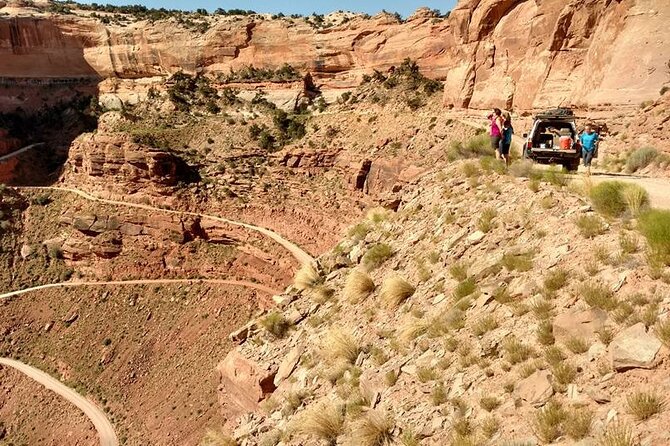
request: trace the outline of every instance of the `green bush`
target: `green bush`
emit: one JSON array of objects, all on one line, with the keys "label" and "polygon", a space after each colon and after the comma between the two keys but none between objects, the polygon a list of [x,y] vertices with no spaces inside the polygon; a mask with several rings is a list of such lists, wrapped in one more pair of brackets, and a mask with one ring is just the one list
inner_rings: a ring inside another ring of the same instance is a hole
[{"label": "green bush", "polygon": [[624,200],[622,192],[625,186],[623,183],[616,181],[605,181],[593,187],[590,192],[590,198],[595,210],[604,215],[611,217],[620,217],[626,210],[626,204]]},{"label": "green bush", "polygon": [[652,254],[665,264],[670,265],[670,211],[662,210],[649,210],[641,215],[638,221],[639,229],[646,238]]},{"label": "green bush", "polygon": [[628,158],[626,162],[626,168],[629,173],[632,173],[644,168],[653,162],[658,156],[658,152],[655,148],[651,147],[645,147],[637,150],[632,153]]}]

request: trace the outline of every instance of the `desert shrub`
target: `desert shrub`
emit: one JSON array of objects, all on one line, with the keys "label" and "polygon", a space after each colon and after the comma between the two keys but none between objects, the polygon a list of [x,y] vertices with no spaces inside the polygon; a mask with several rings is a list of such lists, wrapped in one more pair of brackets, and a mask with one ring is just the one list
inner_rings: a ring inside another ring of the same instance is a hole
[{"label": "desert shrub", "polygon": [[466,264],[458,262],[460,263],[455,263],[450,266],[449,271],[450,275],[456,280],[460,281],[464,281],[468,276],[467,272],[468,268]]},{"label": "desert shrub", "polygon": [[365,272],[355,269],[348,276],[344,289],[344,295],[350,302],[355,303],[368,296],[375,289],[375,285],[371,278]]},{"label": "desert shrub", "polygon": [[199,444],[199,446],[238,446],[239,444],[236,440],[220,432],[212,430],[208,430],[203,438]]},{"label": "desert shrub", "polygon": [[605,181],[591,188],[590,197],[592,203],[595,210],[609,217],[617,217],[623,214],[627,208],[623,198],[622,191],[625,185],[623,183],[616,181]]},{"label": "desert shrub", "polygon": [[539,343],[543,345],[551,345],[556,341],[553,335],[553,331],[551,322],[547,320],[543,320],[538,326],[536,332]]},{"label": "desert shrub", "polygon": [[494,410],[500,406],[501,402],[498,398],[490,396],[485,396],[480,399],[480,405],[485,411],[490,412]]},{"label": "desert shrub", "polygon": [[276,312],[272,312],[260,320],[261,326],[275,337],[280,338],[284,337],[288,332],[291,327],[291,323],[280,313]]},{"label": "desert shrub", "polygon": [[544,280],[544,286],[546,290],[551,291],[557,291],[563,288],[567,284],[568,274],[567,270],[560,268],[556,269],[548,273]]},{"label": "desert shrub", "polygon": [[562,362],[556,364],[551,367],[551,371],[556,383],[561,386],[566,386],[574,381],[574,380],[577,375],[577,368],[569,362]]},{"label": "desert shrub", "polygon": [[583,237],[590,239],[602,234],[606,231],[606,227],[604,223],[601,218],[596,215],[585,214],[578,217],[575,221],[575,223],[580,232]]},{"label": "desert shrub", "polygon": [[309,408],[303,413],[297,426],[297,431],[303,434],[311,436],[330,444],[334,444],[343,431],[344,423],[344,414],[343,407],[330,403],[323,403]]},{"label": "desert shrub", "polygon": [[415,288],[405,280],[398,276],[394,276],[385,280],[382,285],[380,292],[380,300],[386,307],[392,309],[397,307],[414,293]]},{"label": "desert shrub", "polygon": [[650,204],[650,200],[648,192],[640,186],[635,184],[627,184],[622,191],[623,200],[628,210],[632,216],[637,217],[641,211],[647,209]]},{"label": "desert shrub", "polygon": [[455,289],[453,293],[456,299],[461,299],[468,296],[472,294],[476,291],[476,284],[474,278],[467,278],[459,283]]},{"label": "desert shrub", "polygon": [[366,267],[370,269],[374,269],[380,266],[389,258],[393,255],[393,251],[391,247],[387,244],[383,243],[379,243],[372,246],[366,253],[363,257],[362,262]]},{"label": "desert shrub", "polygon": [[543,177],[544,181],[556,186],[560,187],[565,186],[569,183],[569,179],[567,175],[559,168],[552,166],[544,172]]},{"label": "desert shrub", "polygon": [[506,355],[505,357],[508,362],[513,365],[524,361],[529,358],[532,352],[531,348],[523,343],[517,338],[513,336],[506,338],[503,342],[502,347]]},{"label": "desert shrub", "polygon": [[594,415],[590,409],[586,408],[573,408],[567,412],[567,416],[563,424],[564,431],[567,436],[574,440],[579,440],[589,435],[593,423]]},{"label": "desert shrub", "polygon": [[637,444],[635,436],[631,427],[627,425],[618,422],[616,423],[610,423],[603,434],[599,439],[598,446],[634,446]]},{"label": "desert shrub", "polygon": [[565,341],[565,346],[571,351],[576,354],[580,354],[585,352],[588,350],[589,346],[587,342],[584,338],[578,337],[571,337]]},{"label": "desert shrub", "polygon": [[323,278],[319,273],[315,266],[310,263],[306,263],[299,269],[294,278],[294,284],[297,289],[302,290],[308,290],[313,288],[323,282]]},{"label": "desert shrub", "polygon": [[535,418],[533,423],[533,427],[536,434],[541,440],[548,443],[552,442],[560,436],[562,432],[562,424],[568,415],[568,412],[558,403],[554,401],[550,401],[541,409],[536,412]]},{"label": "desert shrub", "polygon": [[533,266],[533,253],[530,252],[526,253],[521,253],[517,254],[505,253],[500,263],[505,268],[510,271],[514,271],[525,272],[531,270]]},{"label": "desert shrub", "polygon": [[670,265],[670,211],[660,210],[651,210],[641,214],[638,222],[639,228],[646,239],[652,255],[665,264]]},{"label": "desert shrub", "polygon": [[494,228],[493,220],[498,216],[497,211],[493,208],[487,206],[482,212],[478,220],[477,225],[479,230],[485,233],[491,232],[489,231]]},{"label": "desert shrub", "polygon": [[651,147],[645,147],[636,150],[632,152],[626,161],[626,169],[629,173],[633,173],[648,166],[650,164],[657,158],[658,152],[655,148]]},{"label": "desert shrub", "polygon": [[528,160],[520,160],[512,163],[509,169],[510,172],[513,176],[538,180],[542,178],[542,172],[536,169],[534,163]]},{"label": "desert shrub", "polygon": [[494,315],[487,315],[482,317],[473,325],[472,329],[473,333],[477,336],[481,336],[498,327],[498,322]]},{"label": "desert shrub", "polygon": [[666,403],[664,398],[652,390],[648,391],[642,391],[636,392],[626,398],[629,412],[637,419],[641,421],[645,420],[658,413],[664,410]]},{"label": "desert shrub", "polygon": [[492,151],[491,146],[490,139],[487,134],[481,134],[473,137],[469,139],[465,145],[465,149],[468,154],[470,154],[470,157],[479,157],[487,155]]},{"label": "desert shrub", "polygon": [[632,254],[637,252],[639,248],[638,238],[631,234],[622,234],[619,240],[619,244],[621,249],[624,254]]},{"label": "desert shrub", "polygon": [[391,445],[393,438],[393,431],[395,427],[395,423],[391,416],[378,410],[370,410],[367,414],[356,423],[354,427],[353,436],[355,440],[355,444],[362,446],[378,446]]},{"label": "desert shrub", "polygon": [[586,283],[580,288],[581,297],[588,305],[605,310],[612,310],[617,307],[618,303],[611,289],[604,285],[599,283],[592,284],[590,283]]},{"label": "desert shrub", "polygon": [[322,353],[327,358],[335,361],[342,360],[351,363],[355,362],[360,352],[360,347],[358,339],[348,332],[341,329],[333,329],[326,333],[321,344]]},{"label": "desert shrub", "polygon": [[658,322],[655,328],[655,333],[658,338],[666,345],[666,347],[670,348],[670,317],[663,320],[665,321]]},{"label": "desert shrub", "polygon": [[474,162],[467,162],[462,165],[462,170],[466,177],[469,178],[474,178],[479,176],[481,172],[477,166]]}]

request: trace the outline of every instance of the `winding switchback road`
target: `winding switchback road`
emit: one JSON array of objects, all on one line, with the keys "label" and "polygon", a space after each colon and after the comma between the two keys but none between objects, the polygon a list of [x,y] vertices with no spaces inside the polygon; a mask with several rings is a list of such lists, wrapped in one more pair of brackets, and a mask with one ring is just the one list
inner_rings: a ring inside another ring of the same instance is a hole
[{"label": "winding switchback road", "polygon": [[37,143],[19,149],[11,153],[0,156],[0,162],[3,162],[7,160],[17,156],[27,151],[36,147],[44,145],[44,143]]},{"label": "winding switchback road", "polygon": [[98,433],[101,446],[118,446],[119,442],[112,424],[103,411],[90,401],[72,389],[68,387],[56,379],[44,372],[28,365],[12,359],[6,358],[0,358],[0,365],[7,366],[13,368],[42,385],[46,388],[58,394],[77,407],[89,418]]},{"label": "winding switchback road", "polygon": [[104,199],[74,188],[58,187],[53,186],[49,187],[39,187],[25,186],[23,187],[15,187],[15,189],[50,190],[70,192],[88,200],[108,204],[128,207],[172,214],[194,216],[246,228],[260,233],[270,238],[288,250],[300,264],[309,263],[314,260],[312,256],[294,243],[286,239],[277,233],[269,229],[250,224],[216,216],[194,212],[165,209],[143,204]]}]

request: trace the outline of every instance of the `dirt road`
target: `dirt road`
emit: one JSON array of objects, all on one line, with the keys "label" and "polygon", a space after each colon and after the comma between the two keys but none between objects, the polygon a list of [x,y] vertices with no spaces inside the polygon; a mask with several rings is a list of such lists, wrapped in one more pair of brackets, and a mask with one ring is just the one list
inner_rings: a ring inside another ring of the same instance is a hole
[{"label": "dirt road", "polygon": [[281,236],[277,233],[269,229],[242,222],[232,220],[225,218],[193,212],[158,208],[153,206],[136,203],[111,200],[100,198],[78,189],[61,187],[17,187],[14,189],[41,190],[50,190],[70,192],[88,200],[103,203],[134,208],[179,215],[188,215],[221,222],[249,229],[258,232],[275,241],[289,251],[299,263],[303,264],[313,261],[313,257],[297,245]]},{"label": "dirt road", "polygon": [[[644,177],[640,176],[621,174],[615,174],[594,169],[592,176],[590,178],[592,182],[596,183],[615,180],[627,183],[636,184],[644,188],[648,193],[650,198],[651,206],[660,209],[670,209],[670,180],[663,178]],[[478,123],[469,119],[458,119],[462,123],[477,128],[486,128],[483,124]],[[513,143],[522,146],[526,140],[515,134],[513,138]],[[580,173],[569,175],[574,180],[578,180],[584,177],[580,166]],[[539,164],[537,166],[541,168],[547,167]]]},{"label": "dirt road", "polygon": [[98,434],[101,446],[118,446],[119,443],[113,425],[103,411],[90,401],[72,389],[66,386],[48,374],[28,365],[12,359],[6,358],[0,358],[0,365],[7,366],[13,368],[42,385],[46,388],[58,394],[77,407],[90,419]]},{"label": "dirt road", "polygon": [[36,147],[44,145],[44,143],[37,143],[22,148],[8,154],[1,156],[0,157],[0,163],[7,160],[17,156],[27,151]]},{"label": "dirt road", "polygon": [[117,281],[93,282],[66,282],[42,285],[26,289],[8,292],[0,295],[0,299],[12,297],[27,293],[45,289],[54,288],[91,287],[92,286],[117,286],[140,285],[192,284],[201,283],[240,286],[255,289],[268,294],[273,295],[281,294],[281,291],[270,288],[261,284],[251,282],[220,279],[157,279],[153,280],[139,280]]}]

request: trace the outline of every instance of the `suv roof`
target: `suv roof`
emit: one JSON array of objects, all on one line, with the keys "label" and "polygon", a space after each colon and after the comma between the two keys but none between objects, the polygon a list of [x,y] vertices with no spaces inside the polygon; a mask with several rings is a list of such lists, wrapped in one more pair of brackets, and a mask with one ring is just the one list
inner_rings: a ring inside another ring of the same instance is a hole
[{"label": "suv roof", "polygon": [[569,121],[575,119],[574,113],[571,109],[565,108],[560,108],[556,109],[553,109],[538,113],[535,117],[535,119],[540,119],[544,120],[551,119],[557,119]]}]

